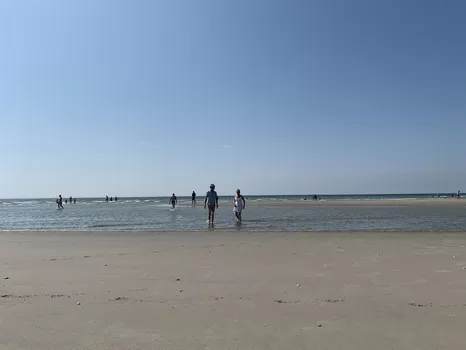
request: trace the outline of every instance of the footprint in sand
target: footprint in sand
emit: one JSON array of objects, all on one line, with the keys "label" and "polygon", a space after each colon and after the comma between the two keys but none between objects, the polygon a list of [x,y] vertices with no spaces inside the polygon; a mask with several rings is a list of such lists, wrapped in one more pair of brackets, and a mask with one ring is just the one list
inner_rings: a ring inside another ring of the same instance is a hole
[{"label": "footprint in sand", "polygon": [[343,290],[347,292],[350,291],[358,290],[361,286],[358,284],[345,284],[343,288]]},{"label": "footprint in sand", "polygon": [[421,284],[427,283],[428,281],[427,279],[421,278],[423,279],[418,279],[410,281],[404,284],[407,284],[405,285]]},{"label": "footprint in sand", "polygon": [[334,263],[329,263],[327,264],[328,263],[321,265],[323,268],[329,268],[334,267],[338,264]]}]

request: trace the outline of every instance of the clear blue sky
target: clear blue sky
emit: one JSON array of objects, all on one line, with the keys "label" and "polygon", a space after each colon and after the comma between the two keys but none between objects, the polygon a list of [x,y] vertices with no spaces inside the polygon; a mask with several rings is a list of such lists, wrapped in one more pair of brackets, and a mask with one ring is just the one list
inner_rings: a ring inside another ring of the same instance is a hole
[{"label": "clear blue sky", "polygon": [[0,197],[102,196],[106,194],[122,196],[188,194],[194,189],[202,194],[213,181],[220,194],[230,194],[238,187],[248,194],[450,192],[466,188],[466,1],[395,0],[256,0],[164,0],[69,0],[0,1]]}]

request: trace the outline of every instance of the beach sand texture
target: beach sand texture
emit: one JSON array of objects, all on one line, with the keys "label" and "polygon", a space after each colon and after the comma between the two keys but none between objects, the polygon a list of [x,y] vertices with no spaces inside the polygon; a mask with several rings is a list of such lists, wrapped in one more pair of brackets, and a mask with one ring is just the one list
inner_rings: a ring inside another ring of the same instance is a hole
[{"label": "beach sand texture", "polygon": [[464,349],[466,342],[466,236],[462,233],[339,233],[241,232],[212,231],[206,232],[137,233],[52,233],[0,233],[0,349],[318,349]]},{"label": "beach sand texture", "polygon": [[427,205],[444,206],[466,206],[466,200],[453,198],[407,199],[401,199],[359,200],[323,200],[315,201],[307,197],[306,200],[272,201],[247,201],[247,205],[252,206],[331,206],[423,206]]}]

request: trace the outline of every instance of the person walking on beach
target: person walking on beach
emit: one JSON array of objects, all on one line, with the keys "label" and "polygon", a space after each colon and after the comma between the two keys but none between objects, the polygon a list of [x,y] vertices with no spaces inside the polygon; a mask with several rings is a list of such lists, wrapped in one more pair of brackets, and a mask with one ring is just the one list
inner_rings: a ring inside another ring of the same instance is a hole
[{"label": "person walking on beach", "polygon": [[172,209],[174,209],[176,204],[177,204],[177,198],[173,192],[171,199],[170,197],[170,199],[169,203],[173,204],[172,205]]},{"label": "person walking on beach", "polygon": [[236,192],[236,194],[234,198],[234,206],[233,210],[238,223],[242,221],[242,217],[241,214],[243,209],[245,209],[245,200],[243,196],[241,195],[240,190],[241,189],[237,189]]},{"label": "person walking on beach", "polygon": [[210,190],[206,194],[204,205],[204,209],[205,209],[207,204],[209,212],[208,217],[208,222],[213,224],[214,220],[214,214],[216,207],[218,210],[218,196],[215,190],[215,186],[216,185],[212,184],[210,186]]},{"label": "person walking on beach", "polygon": [[192,193],[192,205],[195,205],[196,203],[196,194],[194,190]]},{"label": "person walking on beach", "polygon": [[58,204],[58,209],[64,209],[63,205],[61,204],[63,204],[63,200],[61,195],[59,195],[59,196],[56,200],[57,206]]}]

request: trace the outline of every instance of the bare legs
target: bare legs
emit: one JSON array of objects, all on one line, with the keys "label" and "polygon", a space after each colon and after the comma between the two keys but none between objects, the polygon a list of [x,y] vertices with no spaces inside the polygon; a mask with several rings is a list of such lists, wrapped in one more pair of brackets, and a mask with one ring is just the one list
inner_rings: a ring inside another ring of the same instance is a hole
[{"label": "bare legs", "polygon": [[209,205],[208,207],[209,211],[208,220],[209,218],[209,223],[213,223],[214,219],[215,205]]}]

